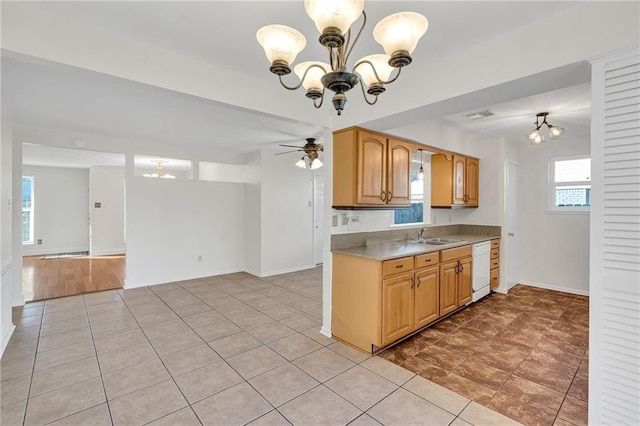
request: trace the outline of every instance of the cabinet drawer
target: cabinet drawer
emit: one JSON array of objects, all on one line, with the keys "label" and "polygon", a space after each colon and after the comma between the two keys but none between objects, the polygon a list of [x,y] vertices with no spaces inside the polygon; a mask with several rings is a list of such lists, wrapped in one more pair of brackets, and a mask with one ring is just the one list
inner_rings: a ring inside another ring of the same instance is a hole
[{"label": "cabinet drawer", "polygon": [[439,262],[439,252],[429,253],[415,256],[415,269],[418,269],[438,264]]},{"label": "cabinet drawer", "polygon": [[413,270],[413,257],[407,257],[385,261],[383,263],[383,277],[394,275],[400,273],[408,272]]},{"label": "cabinet drawer", "polygon": [[499,258],[500,252],[499,248],[491,250],[490,255],[490,259],[495,259]]},{"label": "cabinet drawer", "polygon": [[500,264],[499,258],[497,259],[492,259],[490,262],[490,269],[492,269],[499,268]]},{"label": "cabinet drawer", "polygon": [[470,256],[472,255],[472,249],[471,245],[465,245],[467,246],[458,247],[446,250],[442,250],[440,259],[442,263],[443,262]]},{"label": "cabinet drawer", "polygon": [[494,288],[498,287],[499,283],[500,270],[501,269],[497,268],[496,269],[492,269],[490,272],[490,289],[494,289]]},{"label": "cabinet drawer", "polygon": [[500,247],[500,239],[493,239],[495,240],[491,240],[491,249],[495,249]]}]

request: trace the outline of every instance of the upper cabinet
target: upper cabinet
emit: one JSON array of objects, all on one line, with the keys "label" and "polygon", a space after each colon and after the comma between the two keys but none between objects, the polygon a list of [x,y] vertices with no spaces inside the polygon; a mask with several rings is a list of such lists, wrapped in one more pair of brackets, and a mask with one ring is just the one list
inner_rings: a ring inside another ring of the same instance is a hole
[{"label": "upper cabinet", "polygon": [[382,134],[353,127],[333,133],[333,163],[334,167],[333,196],[333,208],[409,206],[411,198],[410,189],[411,153],[417,150],[417,146],[411,143],[392,138]]},{"label": "upper cabinet", "polygon": [[479,160],[472,157],[468,157],[456,154],[434,154],[431,158],[431,203],[432,207],[442,208],[463,207],[478,207]]}]

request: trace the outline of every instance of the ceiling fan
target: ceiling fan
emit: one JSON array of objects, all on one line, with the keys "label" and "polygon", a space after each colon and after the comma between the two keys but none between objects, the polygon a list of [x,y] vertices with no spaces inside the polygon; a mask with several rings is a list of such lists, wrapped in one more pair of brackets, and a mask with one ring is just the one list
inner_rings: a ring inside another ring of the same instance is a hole
[{"label": "ceiling fan", "polygon": [[298,162],[295,163],[296,166],[302,168],[317,169],[323,166],[323,164],[318,157],[318,152],[323,152],[323,144],[317,144],[315,138],[306,138],[306,144],[303,146],[280,144],[281,147],[297,148],[293,150],[276,154],[278,155],[301,151],[305,153]]}]

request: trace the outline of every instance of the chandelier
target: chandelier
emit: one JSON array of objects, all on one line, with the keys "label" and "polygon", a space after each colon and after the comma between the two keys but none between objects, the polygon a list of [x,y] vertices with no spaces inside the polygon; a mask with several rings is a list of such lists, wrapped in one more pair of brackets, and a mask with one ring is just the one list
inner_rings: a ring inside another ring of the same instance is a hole
[{"label": "chandelier", "polygon": [[[559,138],[565,131],[565,129],[561,127],[552,125],[547,122],[547,116],[550,114],[547,112],[540,112],[542,113],[537,113],[536,118],[535,127],[532,131],[527,134],[528,139],[530,140],[531,144],[538,144],[546,142],[542,133],[542,126],[545,125],[547,126],[550,138],[554,140]],[[539,120],[542,119],[542,122]]]},{"label": "chandelier", "polygon": [[147,177],[162,178],[175,179],[175,175],[168,174],[163,171],[162,164],[165,164],[169,162],[167,161],[152,161],[152,163],[157,163],[157,165],[156,172],[151,174],[145,174],[142,176]]},{"label": "chandelier", "polygon": [[[385,91],[385,85],[392,83],[399,77],[401,69],[412,62],[411,53],[415,50],[418,40],[428,29],[428,21],[423,15],[413,12],[401,12],[390,15],[380,21],[373,29],[373,37],[383,48],[386,54],[375,54],[364,57],[357,61],[350,72],[346,69],[352,49],[357,43],[366,24],[367,18],[364,9],[364,0],[305,0],[304,5],[306,13],[314,22],[320,34],[319,43],[327,49],[329,56],[329,63],[313,61],[305,62],[296,65],[293,70],[300,80],[298,84],[290,86],[283,81],[283,77],[291,73],[291,66],[297,55],[306,45],[306,38],[296,29],[282,25],[268,25],[259,29],[256,35],[258,42],[264,49],[267,57],[271,64],[270,71],[277,75],[282,86],[289,90],[296,90],[302,86],[306,91],[306,97],[312,100],[315,107],[320,108],[323,103],[325,88],[333,92],[332,104],[340,116],[347,100],[345,93],[361,82],[362,93],[365,100],[369,105],[376,104],[379,95]],[[363,17],[361,26],[352,40],[351,27],[360,16]],[[395,75],[391,77],[395,69]]]}]

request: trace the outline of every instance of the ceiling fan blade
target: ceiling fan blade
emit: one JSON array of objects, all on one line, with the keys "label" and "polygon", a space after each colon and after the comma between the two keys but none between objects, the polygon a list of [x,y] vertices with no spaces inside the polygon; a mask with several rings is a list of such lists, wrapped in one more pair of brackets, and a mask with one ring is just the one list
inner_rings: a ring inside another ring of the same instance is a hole
[{"label": "ceiling fan blade", "polygon": [[291,145],[284,144],[280,144],[278,145],[284,147],[297,148],[301,149],[304,147]]},{"label": "ceiling fan blade", "polygon": [[300,151],[304,151],[301,149],[296,149],[298,150],[294,150],[283,152],[277,153],[274,155],[279,155],[291,153]]}]

